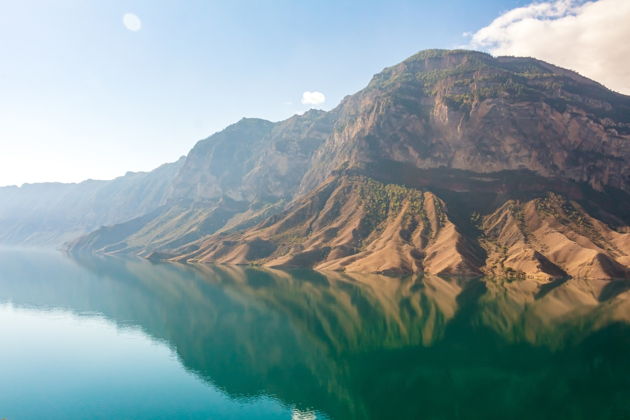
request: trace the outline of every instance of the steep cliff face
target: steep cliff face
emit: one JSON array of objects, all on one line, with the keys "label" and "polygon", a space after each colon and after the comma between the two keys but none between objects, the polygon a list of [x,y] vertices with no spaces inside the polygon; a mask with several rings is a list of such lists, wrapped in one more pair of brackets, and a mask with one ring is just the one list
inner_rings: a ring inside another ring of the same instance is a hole
[{"label": "steep cliff face", "polygon": [[258,119],[245,119],[197,143],[188,155],[172,186],[171,199],[211,200],[226,196],[232,199],[249,201],[270,200],[292,197],[309,165],[313,153],[330,134],[333,120],[332,115],[321,111],[311,110],[303,115],[291,117],[287,120],[276,123]]},{"label": "steep cliff face", "polygon": [[339,116],[332,134],[317,152],[302,184],[302,191],[308,191],[320,183],[334,170],[342,166],[359,167],[367,163],[386,160],[424,169],[445,167],[482,173],[526,169],[545,177],[557,177],[588,183],[597,189],[609,186],[630,192],[630,99],[569,71],[529,58],[493,57],[486,54],[467,51],[424,51],[376,75],[365,89],[345,99],[335,111]]},{"label": "steep cliff face", "polygon": [[331,112],[314,111],[277,123],[247,118],[199,143],[190,153],[169,188],[170,207],[148,220],[140,218],[123,228],[106,228],[76,242],[73,248],[113,253],[132,252],[153,258],[238,264],[256,263],[276,267],[308,266],[323,270],[395,274],[425,272],[442,275],[471,276],[482,273],[541,281],[571,277],[623,278],[629,277],[630,167],[630,97],[618,94],[573,72],[530,58],[494,57],[479,52],[430,50],[420,53],[376,75],[365,89],[345,99]]},{"label": "steep cliff face", "polygon": [[241,179],[254,165],[252,158],[256,152],[260,153],[265,147],[265,140],[273,128],[273,123],[259,119],[243,119],[238,122],[196,144],[186,157],[184,164],[173,182],[171,197],[175,199],[183,199],[192,198],[198,200],[203,200],[219,198],[225,193],[235,195],[240,195]]}]

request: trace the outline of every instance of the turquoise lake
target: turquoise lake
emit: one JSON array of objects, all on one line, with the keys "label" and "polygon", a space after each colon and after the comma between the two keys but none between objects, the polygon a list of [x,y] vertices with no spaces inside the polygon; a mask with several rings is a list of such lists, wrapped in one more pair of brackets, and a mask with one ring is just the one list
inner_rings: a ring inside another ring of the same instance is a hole
[{"label": "turquoise lake", "polygon": [[0,419],[533,419],[630,419],[630,282],[570,280],[541,284],[533,281],[494,279],[450,280],[433,277],[397,278],[300,270],[287,272],[241,267],[172,264],[110,257],[72,258],[53,251],[4,249],[0,251]]}]

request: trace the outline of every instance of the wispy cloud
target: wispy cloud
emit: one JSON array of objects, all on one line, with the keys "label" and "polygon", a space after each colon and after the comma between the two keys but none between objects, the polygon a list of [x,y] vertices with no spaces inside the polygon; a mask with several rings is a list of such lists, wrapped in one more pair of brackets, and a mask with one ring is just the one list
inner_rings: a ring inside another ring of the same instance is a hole
[{"label": "wispy cloud", "polygon": [[511,10],[500,16],[487,26],[472,34],[469,47],[485,50],[495,55],[532,56],[576,71],[603,84],[611,89],[630,95],[630,0],[602,0],[585,2],[576,0],[555,0],[557,1],[538,2]]},{"label": "wispy cloud", "polygon": [[302,96],[301,103],[305,105],[319,105],[324,103],[326,99],[324,93],[317,91],[305,91]]}]

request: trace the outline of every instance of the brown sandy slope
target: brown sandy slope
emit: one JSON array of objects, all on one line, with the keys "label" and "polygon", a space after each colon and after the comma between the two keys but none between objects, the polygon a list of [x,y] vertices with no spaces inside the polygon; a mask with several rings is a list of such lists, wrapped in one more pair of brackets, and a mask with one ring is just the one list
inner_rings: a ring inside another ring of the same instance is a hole
[{"label": "brown sandy slope", "polygon": [[436,274],[479,275],[480,253],[462,236],[446,214],[444,202],[431,193],[394,185],[387,185],[360,176],[342,176],[330,180],[282,214],[271,218],[252,229],[229,235],[219,235],[198,243],[198,250],[176,258],[180,260],[205,261],[235,264],[256,263],[271,267],[285,267],[308,266],[323,270],[396,274],[422,271]]},{"label": "brown sandy slope", "polygon": [[287,211],[243,232],[214,236],[196,243],[196,250],[177,257],[176,260],[207,261],[234,264],[256,263],[271,267],[290,267],[305,266],[326,270],[396,274],[414,272],[424,272],[445,275],[480,275],[480,251],[466,240],[446,215],[444,202],[432,193],[390,184],[386,185],[361,176],[342,176],[331,179],[315,191],[297,202]]},{"label": "brown sandy slope", "polygon": [[455,222],[449,204],[432,192],[391,184],[385,184],[364,176],[346,174],[331,178],[315,191],[292,205],[284,212],[268,219],[252,228],[234,233],[212,235],[174,252],[174,260],[242,264],[258,264],[275,268],[308,267],[324,270],[371,273],[400,274],[423,272],[437,275],[470,277],[484,273],[489,275],[536,279],[544,281],[569,277],[611,279],[628,277],[630,273],[630,233],[623,229],[616,230],[589,215],[579,204],[554,193],[523,201],[511,199],[481,217],[475,210],[469,216],[471,224],[477,224],[478,235],[471,235],[469,226],[464,226],[461,215]]},{"label": "brown sandy slope", "polygon": [[484,217],[480,223],[485,235],[481,241],[488,254],[485,271],[496,274],[510,274],[544,279],[561,278],[566,276],[596,278],[626,278],[630,271],[630,234],[627,229],[619,231],[614,230],[607,225],[589,215],[578,203],[564,199],[559,194],[549,193],[544,197],[525,202],[510,200],[491,214]]}]

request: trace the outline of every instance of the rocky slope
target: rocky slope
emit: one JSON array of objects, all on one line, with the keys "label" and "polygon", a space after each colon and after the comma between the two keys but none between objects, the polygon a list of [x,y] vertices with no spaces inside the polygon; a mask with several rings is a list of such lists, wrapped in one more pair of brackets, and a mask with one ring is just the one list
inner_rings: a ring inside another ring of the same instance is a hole
[{"label": "rocky slope", "polygon": [[591,184],[596,190],[607,186],[630,191],[630,102],[629,97],[612,92],[592,81],[571,72],[534,59],[507,57],[494,58],[486,54],[467,51],[431,51],[422,52],[376,75],[365,89],[345,99],[336,111],[339,115],[334,132],[317,152],[302,184],[302,190],[307,191],[320,183],[334,170],[342,166],[354,167],[373,162],[387,161],[422,169],[444,167],[481,173],[525,169],[545,177],[557,177]]},{"label": "rocky slope", "polygon": [[440,274],[464,273],[472,275],[479,274],[480,253],[457,229],[444,210],[445,203],[429,191],[425,192],[394,185],[386,185],[358,175],[333,177],[315,191],[292,205],[288,211],[268,219],[254,228],[230,234],[219,235],[187,246],[191,251],[186,253],[186,249],[176,251],[185,253],[175,259],[235,264],[256,263],[280,268],[308,266],[326,270],[340,270],[397,274],[422,271]]},{"label": "rocky slope", "polygon": [[191,199],[196,201],[218,199],[225,196],[235,200],[252,202],[261,200],[272,201],[283,198],[291,198],[296,191],[313,154],[330,134],[332,126],[333,115],[322,111],[312,110],[303,115],[291,117],[287,120],[275,123],[259,119],[244,119],[220,132],[202,141],[198,142],[188,155],[184,164],[173,183],[171,195],[174,199]]},{"label": "rocky slope", "polygon": [[510,273],[546,279],[569,277],[606,278],[621,278],[628,277],[630,273],[630,229],[613,229],[604,223],[592,217],[576,202],[570,201],[555,193],[548,193],[548,195],[525,202],[510,200],[492,213],[482,218],[480,224],[484,234],[482,242],[488,253],[485,272],[497,274]]},{"label": "rocky slope", "polygon": [[478,205],[467,210],[458,203],[471,198],[443,195],[438,192],[380,183],[364,176],[340,175],[331,178],[315,191],[294,203],[288,210],[247,230],[213,235],[193,242],[160,257],[183,261],[194,261],[233,264],[258,264],[276,268],[311,267],[322,270],[400,274],[423,272],[443,276],[474,276],[483,273],[502,277],[521,278],[529,277],[543,281],[573,277],[602,278],[626,278],[630,273],[630,228],[615,229],[589,215],[579,204],[556,193],[546,193],[529,200],[503,198],[499,207],[483,215],[477,212]]},{"label": "rocky slope", "polygon": [[[376,75],[365,89],[344,99],[338,107],[328,113],[315,111],[275,124],[259,120],[244,120],[196,145],[169,188],[173,201],[192,200],[177,211],[160,213],[160,219],[137,220],[132,229],[109,239],[107,228],[77,241],[73,249],[107,252],[134,252],[158,258],[239,264],[254,263],[277,267],[308,266],[320,269],[397,274],[425,271],[437,274],[469,276],[483,273],[520,278],[528,276],[542,281],[569,276],[615,278],[629,276],[630,177],[630,99],[577,74],[531,58],[495,57],[478,52],[431,50],[420,53]],[[190,218],[177,230],[172,222],[188,212],[189,205],[207,215]],[[240,210],[225,214],[225,202],[237,202]],[[219,207],[223,219],[212,216]]]}]

